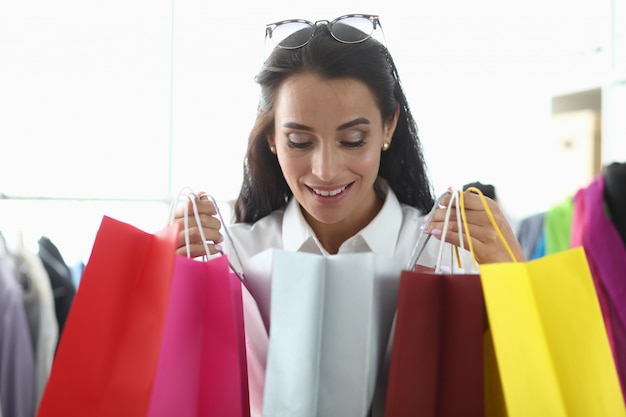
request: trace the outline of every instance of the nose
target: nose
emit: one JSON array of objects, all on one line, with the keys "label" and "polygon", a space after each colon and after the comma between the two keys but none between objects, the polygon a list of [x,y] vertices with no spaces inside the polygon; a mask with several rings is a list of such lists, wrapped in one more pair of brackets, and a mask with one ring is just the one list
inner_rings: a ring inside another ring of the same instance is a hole
[{"label": "nose", "polygon": [[340,169],[341,160],[341,156],[338,149],[335,146],[327,144],[323,144],[316,149],[312,154],[311,166],[312,174],[316,176],[321,180],[325,182],[331,182],[336,176]]}]

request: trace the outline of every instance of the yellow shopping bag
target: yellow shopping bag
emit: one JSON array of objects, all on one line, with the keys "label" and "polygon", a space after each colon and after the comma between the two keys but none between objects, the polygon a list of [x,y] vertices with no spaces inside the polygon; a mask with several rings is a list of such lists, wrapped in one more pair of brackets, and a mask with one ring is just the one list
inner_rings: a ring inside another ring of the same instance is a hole
[{"label": "yellow shopping bag", "polygon": [[[497,371],[503,394],[504,406],[498,407],[498,398],[486,398],[486,410],[493,410],[496,414],[510,417],[549,416],[613,417],[626,416],[626,411],[599,304],[583,247],[579,247],[527,262],[512,262],[480,265],[480,273],[490,329],[484,340],[493,342]],[[496,394],[498,389],[486,385],[486,393]],[[486,376],[486,384],[495,380]]]}]

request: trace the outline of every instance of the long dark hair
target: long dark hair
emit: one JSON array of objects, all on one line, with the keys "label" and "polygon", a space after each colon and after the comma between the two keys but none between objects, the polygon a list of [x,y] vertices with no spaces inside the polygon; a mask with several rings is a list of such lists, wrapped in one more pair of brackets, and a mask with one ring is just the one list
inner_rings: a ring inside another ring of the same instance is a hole
[{"label": "long dark hair", "polygon": [[235,222],[254,222],[283,206],[292,195],[275,155],[270,151],[267,138],[274,128],[274,104],[278,89],[287,78],[297,73],[314,73],[325,79],[344,78],[356,79],[368,85],[376,100],[384,121],[392,120],[398,107],[400,112],[391,147],[381,155],[379,176],[385,179],[400,201],[426,212],[430,210],[434,201],[431,182],[425,163],[416,124],[412,116],[392,58],[385,46],[373,38],[355,44],[345,44],[334,39],[325,25],[319,25],[309,43],[298,49],[275,49],[266,61],[256,79],[261,88],[257,119],[250,133],[244,167],[243,183],[235,207]]}]

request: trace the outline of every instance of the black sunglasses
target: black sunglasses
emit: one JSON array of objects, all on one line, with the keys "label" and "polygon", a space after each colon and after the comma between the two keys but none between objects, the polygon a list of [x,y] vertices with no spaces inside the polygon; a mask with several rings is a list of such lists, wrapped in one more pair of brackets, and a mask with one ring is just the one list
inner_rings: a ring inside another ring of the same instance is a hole
[{"label": "black sunglasses", "polygon": [[325,24],[333,37],[338,41],[344,43],[357,43],[362,42],[371,37],[376,28],[380,28],[382,34],[382,27],[379,20],[379,16],[375,15],[359,14],[349,14],[337,18],[331,21],[325,20],[321,20],[314,22],[301,19],[291,19],[273,23],[266,25],[266,39],[270,38],[276,46],[285,49],[294,49],[299,48],[307,44],[313,36],[318,25]]}]

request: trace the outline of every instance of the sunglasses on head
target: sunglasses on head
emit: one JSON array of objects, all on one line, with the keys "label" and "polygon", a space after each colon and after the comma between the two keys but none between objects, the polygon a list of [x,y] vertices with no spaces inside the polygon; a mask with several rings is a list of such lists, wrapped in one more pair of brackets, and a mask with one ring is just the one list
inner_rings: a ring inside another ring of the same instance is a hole
[{"label": "sunglasses on head", "polygon": [[350,44],[362,42],[371,37],[375,30],[378,26],[382,30],[378,15],[358,14],[349,14],[337,18],[331,21],[325,20],[320,20],[313,22],[301,19],[291,19],[273,23],[266,25],[266,39],[269,38],[277,47],[285,49],[294,49],[299,48],[305,45],[311,40],[315,33],[316,28],[321,24],[325,24],[330,33],[337,41]]}]

